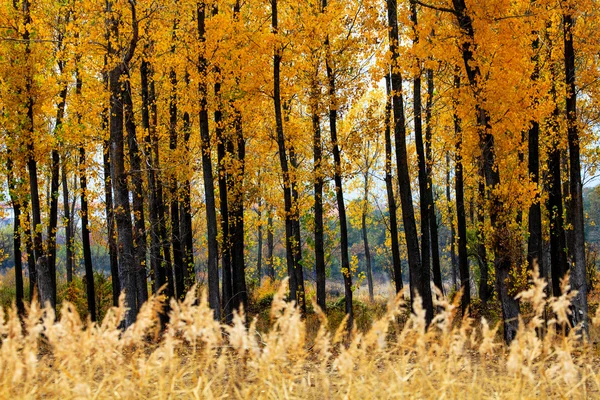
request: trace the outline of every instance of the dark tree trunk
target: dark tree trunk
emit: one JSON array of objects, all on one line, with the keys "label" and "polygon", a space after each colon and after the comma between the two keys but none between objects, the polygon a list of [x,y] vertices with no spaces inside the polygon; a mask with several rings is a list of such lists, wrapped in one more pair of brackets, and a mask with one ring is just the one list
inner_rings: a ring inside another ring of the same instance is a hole
[{"label": "dark tree trunk", "polygon": [[[129,174],[125,167],[124,140],[124,110],[123,85],[122,78],[127,70],[137,44],[138,36],[137,21],[135,3],[130,3],[133,34],[125,55],[121,58],[121,51],[116,51],[109,46],[108,53],[112,56],[118,53],[119,63],[108,72],[110,99],[110,112],[109,116],[110,142],[111,177],[114,189],[114,215],[116,223],[118,239],[119,276],[121,287],[125,292],[125,304],[128,308],[124,322],[126,328],[135,322],[138,310],[137,297],[138,290],[137,279],[138,267],[135,260],[133,230],[127,178]],[[119,34],[118,27],[120,22],[110,15],[112,5],[109,1],[107,12],[109,16],[109,33],[113,40],[117,39]]]},{"label": "dark tree trunk", "polygon": [[165,269],[161,261],[161,246],[160,223],[158,212],[156,169],[155,160],[153,154],[153,142],[155,141],[154,128],[150,126],[150,105],[153,100],[150,96],[150,88],[149,84],[150,72],[150,66],[148,61],[143,59],[140,67],[141,85],[142,109],[142,127],[145,132],[145,151],[146,157],[149,198],[150,238],[150,267],[153,275],[154,285],[154,293],[158,294],[159,289],[166,283]]},{"label": "dark tree trunk", "polygon": [[[281,95],[280,72],[282,56],[280,48],[275,48],[273,59],[273,78],[274,76],[273,93],[277,140],[280,165],[282,170],[282,174],[284,190],[284,203],[286,234],[286,256],[288,271],[290,291],[290,298],[295,301],[302,310],[305,310],[304,294],[297,279],[297,270],[303,267],[297,263],[298,258],[297,256],[300,252],[299,243],[296,243],[293,215],[292,184],[289,169],[283,123]],[[274,34],[278,35],[278,23],[277,0],[271,0],[272,16],[272,30]]]},{"label": "dark tree trunk", "polygon": [[480,168],[480,173],[478,185],[478,189],[479,203],[477,215],[477,237],[478,235],[477,251],[478,261],[480,269],[479,296],[484,304],[489,300],[491,294],[488,282],[489,277],[488,270],[488,262],[486,245],[485,224],[485,206],[486,202],[485,183],[485,178],[483,168]]},{"label": "dark tree trunk", "polygon": [[[537,263],[540,276],[545,277],[543,250],[542,223],[540,197],[536,196],[531,205],[529,211],[529,218],[528,222],[529,232],[527,258],[528,267],[531,271]],[[528,134],[528,169],[529,175],[533,183],[538,187],[540,186],[539,149],[539,121],[533,119]],[[534,70],[531,77],[533,82],[537,81],[539,77],[539,60],[538,51],[540,42],[536,32],[532,32],[536,36],[532,44],[532,48],[534,52],[533,60],[534,64]]]},{"label": "dark tree trunk", "polygon": [[261,285],[262,277],[263,273],[262,268],[263,242],[262,214],[261,208],[263,201],[260,197],[258,203],[257,217],[258,221],[257,232],[258,239],[257,248],[257,277],[259,286]]},{"label": "dark tree trunk", "polygon": [[66,266],[66,274],[67,282],[71,284],[73,277],[73,267],[74,263],[73,254],[73,232],[72,228],[73,226],[70,209],[70,204],[66,164],[62,163],[62,178],[63,200],[63,208],[65,223],[65,236]]},{"label": "dark tree trunk", "polygon": [[[29,71],[26,81],[26,87],[25,89],[27,98],[26,109],[26,121],[24,129],[27,133],[27,167],[29,174],[30,198],[32,221],[33,235],[33,251],[35,258],[35,265],[37,280],[39,299],[43,306],[47,301],[55,309],[55,292],[52,285],[54,280],[49,269],[47,257],[43,251],[43,242],[41,226],[41,210],[39,198],[37,163],[35,157],[34,140],[35,136],[34,127],[34,109],[33,82],[33,71]],[[28,61],[31,56],[29,27],[32,22],[30,11],[30,1],[24,0],[21,5],[23,16],[23,23],[26,28],[21,38],[25,44],[25,53]]]},{"label": "dark tree trunk", "polygon": [[130,174],[133,185],[133,191],[132,200],[134,221],[133,232],[134,253],[136,273],[137,299],[137,304],[139,310],[143,303],[147,301],[148,295],[146,265],[146,259],[147,241],[145,224],[144,203],[144,195],[142,165],[136,131],[136,126],[133,111],[133,102],[131,88],[128,79],[124,84],[123,98],[124,102],[124,116],[129,148]]},{"label": "dark tree trunk", "polygon": [[[183,251],[180,230],[179,201],[179,186],[176,171],[173,171],[170,178],[170,206],[171,228],[171,241],[173,249],[173,268],[175,283],[175,292],[178,299],[183,300],[185,296],[185,287],[184,270]],[[169,115],[170,119],[169,130],[169,146],[171,153],[175,153],[178,145],[177,122],[177,115],[178,111],[177,100],[177,76],[175,70],[171,69],[169,75],[171,87],[171,92],[169,102]]]},{"label": "dark tree trunk", "polygon": [[[421,81],[420,70],[413,79],[413,102],[415,143],[418,160],[419,204],[420,202],[421,234],[421,267],[422,271],[420,279],[429,281],[431,268],[430,222],[429,220],[430,216],[429,207],[431,202],[429,198],[428,181],[423,139],[422,118]],[[413,23],[414,31],[413,47],[418,41],[418,37],[416,29],[417,23],[417,17],[416,4],[411,1],[411,19]],[[416,59],[417,66],[420,68],[420,60]],[[438,288],[441,288],[441,275],[440,280]]]},{"label": "dark tree trunk", "polygon": [[[113,193],[111,175],[111,165],[109,152],[110,146],[109,142],[107,140],[104,144],[103,161],[105,198],[106,207],[107,235],[112,283],[113,302],[113,306],[118,306],[118,301],[121,289],[120,284],[118,261],[118,252],[115,234],[115,219],[113,203]],[[108,111],[106,111],[106,118],[108,118]]]},{"label": "dark tree trunk", "polygon": [[34,295],[37,285],[37,276],[35,254],[33,248],[32,234],[30,229],[31,223],[30,213],[28,209],[30,207],[26,199],[22,208],[22,209],[26,210],[25,215],[25,225],[24,234],[26,249],[30,282],[29,283],[29,298],[30,304],[34,299]]},{"label": "dark tree trunk", "polygon": [[[411,288],[411,298],[413,302],[417,294],[422,298],[423,306],[426,311],[426,323],[430,323],[433,317],[433,306],[429,276],[430,274],[429,268],[422,268],[417,229],[412,200],[412,192],[408,167],[406,143],[405,139],[406,135],[405,121],[402,94],[402,78],[399,72],[392,66],[391,81],[394,122],[397,168],[403,219],[407,249]],[[387,0],[387,8],[389,32],[390,51],[392,55],[392,63],[397,65],[398,59],[398,39],[399,41],[397,14],[397,0]]]},{"label": "dark tree trunk", "polygon": [[312,100],[315,104],[312,105],[313,148],[314,170],[314,235],[315,257],[316,287],[317,304],[324,313],[326,310],[326,274],[325,263],[324,240],[323,207],[323,194],[324,176],[322,170],[322,144],[320,120],[318,109],[317,96],[315,92]]},{"label": "dark tree trunk", "polygon": [[387,95],[385,113],[385,179],[387,194],[389,218],[390,218],[390,226],[392,261],[396,293],[400,292],[403,288],[403,284],[400,255],[399,246],[397,212],[396,201],[394,195],[392,173],[392,153],[391,130],[391,116],[392,108],[391,87],[390,76],[388,73],[385,78]]},{"label": "dark tree trunk", "polygon": [[[214,316],[217,321],[221,319],[219,288],[218,257],[217,224],[215,198],[214,191],[213,170],[210,155],[211,151],[209,125],[207,98],[208,92],[206,83],[200,82],[198,85],[199,103],[199,117],[202,153],[202,164],[205,195],[205,202],[207,225],[208,253],[208,277],[209,305],[214,311]],[[199,3],[197,7],[197,21],[198,37],[200,42],[205,42],[205,3]],[[198,72],[200,76],[205,76],[207,72],[207,62],[202,53],[198,57]]]},{"label": "dark tree trunk", "polygon": [[267,213],[267,275],[271,280],[275,280],[275,271],[273,262],[274,246],[274,235],[273,228],[272,206],[269,206]]},{"label": "dark tree trunk", "polygon": [[233,306],[239,309],[242,305],[246,310],[248,307],[248,295],[246,285],[244,251],[244,185],[243,181],[245,170],[245,142],[243,134],[241,114],[239,110],[234,109],[234,125],[236,142],[234,150],[234,143],[230,140],[229,147],[230,145],[229,153],[233,155],[237,149],[236,160],[238,164],[238,169],[235,174],[229,177],[228,187],[230,192],[228,198],[231,202],[229,225],[229,230],[232,242],[231,251],[233,299]]},{"label": "dark tree trunk", "polygon": [[7,149],[7,174],[9,193],[13,209],[13,250],[15,274],[15,278],[16,304],[18,313],[21,317],[25,314],[24,300],[24,293],[23,272],[21,246],[21,230],[20,226],[21,206],[13,173],[13,166],[12,157],[10,149]]},{"label": "dark tree trunk", "polygon": [[214,87],[215,96],[218,104],[214,112],[215,131],[217,142],[218,181],[221,222],[221,231],[222,235],[221,252],[222,276],[222,307],[227,322],[231,322],[233,315],[233,310],[236,308],[232,301],[233,293],[233,282],[231,260],[231,238],[229,230],[230,222],[227,181],[226,148],[228,144],[224,134],[220,101],[220,82],[215,82]]},{"label": "dark tree trunk", "polygon": [[577,292],[571,303],[572,310],[571,319],[574,327],[582,323],[584,332],[588,333],[588,313],[585,248],[584,217],[580,157],[580,146],[577,116],[577,97],[575,81],[576,80],[575,55],[572,30],[574,23],[574,18],[571,14],[572,10],[568,10],[563,16],[564,52],[567,128],[569,152],[569,184],[571,204],[568,214],[569,222],[573,227],[573,247],[568,249],[572,259],[570,273],[570,287]]},{"label": "dark tree trunk", "polygon": [[[89,214],[87,198],[87,179],[85,171],[86,165],[86,156],[84,147],[82,146],[79,151],[80,152],[79,167],[79,175],[81,190],[81,205],[82,241],[84,260],[86,275],[86,289],[88,308],[88,312],[92,321],[96,321],[96,315],[95,292],[93,270],[90,240],[91,233],[89,229]],[[69,220],[67,224],[71,224]]]},{"label": "dark tree trunk", "polygon": [[366,221],[367,217],[367,207],[368,201],[369,187],[368,170],[364,177],[365,183],[364,181],[365,186],[364,199],[363,198],[364,203],[361,218],[362,235],[365,254],[366,270],[368,288],[370,301],[373,301],[374,297],[373,277],[372,268],[372,263],[368,237],[367,225]]},{"label": "dark tree trunk", "polygon": [[124,121],[121,77],[123,76],[124,70],[122,66],[118,66],[109,72],[110,102],[110,144],[111,178],[114,189],[114,206],[113,211],[115,219],[118,238],[118,257],[120,289],[125,291],[125,302],[128,309],[125,319],[125,326],[127,327],[134,323],[137,315],[137,267],[134,254],[133,229],[131,218],[131,211],[127,178],[128,174],[125,168],[124,141],[123,123]]},{"label": "dark tree trunk", "polygon": [[[550,70],[552,81],[550,92],[552,98],[555,106],[549,122],[550,131],[552,139],[549,146],[548,163],[548,173],[547,180],[549,188],[547,208],[548,207],[550,222],[550,258],[553,295],[557,297],[561,295],[561,280],[568,271],[566,250],[567,246],[563,220],[563,198],[561,176],[561,154],[558,137],[560,129],[558,123],[560,116],[556,87],[557,79],[555,68],[552,64]],[[552,46],[550,41],[549,50]]]},{"label": "dark tree trunk", "polygon": [[[457,216],[458,250],[458,267],[460,276],[462,296],[461,307],[464,316],[470,304],[470,275],[467,250],[466,221],[464,195],[464,182],[462,158],[462,135],[461,122],[457,114],[456,106],[455,104],[454,117],[454,129],[456,137],[455,184],[455,189]],[[460,89],[460,78],[458,75],[454,77],[454,84],[456,89]]]},{"label": "dark tree trunk", "polygon": [[[118,251],[116,239],[115,224],[115,219],[113,203],[113,184],[111,176],[110,143],[110,139],[103,142],[103,174],[105,198],[105,208],[107,227],[107,239],[109,255],[111,275],[113,306],[118,306],[119,298],[121,292],[118,261]],[[102,129],[110,134],[110,123],[109,119],[110,111],[110,105],[102,110]],[[105,90],[109,91],[109,78],[108,73],[103,73],[103,82]],[[105,37],[107,44],[110,39],[108,28]],[[105,69],[108,62],[108,54],[104,60]]]},{"label": "dark tree trunk", "polygon": [[[181,226],[180,233],[183,246],[185,287],[187,291],[194,285],[196,277],[194,265],[193,235],[192,224],[191,191],[191,184],[189,179],[186,179],[182,188],[182,201],[180,205]],[[189,141],[191,134],[191,124],[189,112],[185,111],[182,118],[183,122],[184,142],[186,153],[189,158]],[[189,86],[189,76],[186,71],[185,82]]]},{"label": "dark tree trunk", "polygon": [[[49,221],[48,225],[47,236],[48,267],[51,275],[52,281],[53,303],[56,304],[56,235],[58,223],[58,203],[59,193],[60,171],[60,157],[57,149],[53,149],[51,153],[52,162],[51,163],[51,177]],[[57,118],[57,129],[62,123],[62,114],[61,119]],[[64,102],[66,104],[66,98]]]},{"label": "dark tree trunk", "polygon": [[[326,68],[328,84],[329,106],[329,118],[331,139],[334,162],[334,179],[340,226],[340,240],[341,262],[341,268],[344,280],[345,306],[345,312],[348,316],[347,324],[348,330],[352,329],[354,315],[352,301],[352,273],[350,267],[348,236],[347,220],[345,204],[343,194],[341,153],[338,141],[337,132],[338,105],[337,100],[335,76],[331,65],[329,43],[329,38],[325,40],[326,54]],[[327,5],[327,0],[322,0],[323,10]]]},{"label": "dark tree trunk", "polygon": [[429,206],[430,240],[431,238],[431,257],[433,277],[434,284],[438,287],[442,294],[444,293],[440,263],[439,242],[437,215],[435,209],[435,200],[433,194],[432,167],[433,165],[432,142],[432,113],[434,89],[433,70],[427,68],[426,72],[427,82],[427,97],[425,115],[426,115],[425,144],[426,169]]},{"label": "dark tree trunk", "polygon": [[[454,213],[451,204],[452,201],[451,196],[451,182],[450,175],[451,171],[450,160],[450,154],[449,150],[446,154],[446,188],[447,210],[450,228],[450,245],[451,267],[451,274],[453,290],[457,290],[458,286],[457,281],[457,275],[458,261],[456,253],[456,243],[455,245],[456,236],[454,220]],[[454,133],[458,136],[459,131]]]},{"label": "dark tree trunk", "polygon": [[[51,179],[49,217],[47,236],[48,266],[52,279],[53,303],[56,304],[56,236],[58,220],[58,203],[59,193],[60,171],[60,158],[58,150],[54,148],[51,153]],[[60,92],[55,124],[54,135],[57,137],[62,126],[66,107],[67,87],[65,84]],[[62,74],[64,70],[64,63],[61,59],[58,63],[59,70]],[[59,40],[59,48],[62,48],[61,40]]]},{"label": "dark tree trunk", "polygon": [[453,0],[455,14],[458,23],[465,37],[461,45],[462,56],[469,83],[473,90],[476,102],[476,118],[480,136],[480,146],[482,153],[486,184],[490,198],[490,207],[489,211],[491,225],[494,230],[493,247],[497,289],[502,308],[504,327],[504,339],[508,344],[515,338],[518,325],[519,303],[508,292],[508,284],[511,267],[510,249],[507,243],[509,228],[506,218],[501,211],[503,207],[502,200],[494,190],[500,185],[499,172],[495,165],[495,154],[494,137],[491,132],[489,115],[483,106],[479,85],[481,74],[479,69],[473,62],[473,46],[475,42],[473,25],[464,0]]}]

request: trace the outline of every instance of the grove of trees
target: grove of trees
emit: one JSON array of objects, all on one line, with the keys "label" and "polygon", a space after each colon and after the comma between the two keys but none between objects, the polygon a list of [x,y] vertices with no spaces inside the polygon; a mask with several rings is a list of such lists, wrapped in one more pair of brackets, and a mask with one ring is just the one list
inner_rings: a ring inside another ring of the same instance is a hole
[{"label": "grove of trees", "polygon": [[[325,310],[327,281],[340,282],[349,326],[353,323],[353,293],[364,276],[371,299],[380,280],[375,272],[386,270],[397,293],[408,284],[411,300],[421,297],[428,324],[435,316],[434,295],[460,291],[462,310],[466,313],[476,293],[483,304],[496,300],[501,306],[505,342],[515,339],[521,307],[515,295],[526,287],[529,273],[538,270],[556,297],[566,275],[577,294],[572,301],[571,324],[587,330],[589,270],[585,233],[584,181],[595,175],[600,108],[600,17],[597,0],[422,0],[267,0],[103,0],[10,0],[0,6],[0,172],[3,196],[13,215],[11,263],[15,272],[15,301],[20,313],[36,293],[40,301],[57,307],[57,279],[72,280],[80,264],[85,274],[89,316],[94,321],[98,315],[94,291],[94,248],[106,249],[115,305],[122,290],[128,310],[124,326],[130,326],[148,295],[162,291],[167,298],[182,299],[194,283],[204,284],[215,319],[231,322],[234,310],[248,306],[249,290],[266,278],[289,277],[289,296],[304,313],[313,279],[317,304]],[[595,212],[596,197],[586,196],[587,211]],[[354,246],[361,247],[359,266]]]}]

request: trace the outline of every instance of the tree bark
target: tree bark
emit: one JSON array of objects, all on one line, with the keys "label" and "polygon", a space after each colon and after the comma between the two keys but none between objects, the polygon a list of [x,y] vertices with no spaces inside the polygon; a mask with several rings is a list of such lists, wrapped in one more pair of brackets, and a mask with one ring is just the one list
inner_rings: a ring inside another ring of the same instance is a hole
[{"label": "tree bark", "polygon": [[[451,170],[450,161],[450,153],[449,150],[446,154],[446,188],[447,210],[450,228],[450,244],[451,266],[451,270],[452,286],[453,290],[458,290],[457,275],[458,261],[456,253],[456,236],[453,209],[451,205],[452,201],[451,196],[451,183],[450,174]],[[459,131],[454,134],[458,136]]]},{"label": "tree bark", "polygon": [[[290,174],[283,123],[281,93],[280,75],[281,63],[282,60],[281,49],[276,46],[273,57],[273,94],[275,117],[277,140],[280,165],[282,170],[282,174],[284,190],[284,203],[286,234],[286,258],[288,270],[290,293],[290,298],[304,311],[305,309],[304,294],[297,279],[297,270],[303,267],[297,263],[298,258],[296,254],[300,253],[299,243],[295,240],[296,236],[294,232],[294,215],[292,195],[292,184]],[[278,33],[278,21],[277,0],[271,0],[272,31],[277,37]]]},{"label": "tree bark", "polygon": [[221,251],[222,279],[222,306],[225,317],[228,323],[232,322],[233,311],[236,307],[233,303],[233,282],[231,260],[231,238],[229,230],[230,221],[228,198],[227,175],[226,160],[227,156],[226,151],[227,143],[224,133],[220,100],[220,89],[221,85],[218,80],[214,85],[214,92],[217,103],[214,113],[215,131],[217,142],[218,181],[219,195],[219,205],[221,217],[221,224],[222,242],[220,247]]},{"label": "tree bark", "polygon": [[396,66],[398,59],[398,41],[397,0],[387,0],[387,8],[389,32],[390,51],[392,55],[392,64],[391,82],[393,107],[397,167],[403,220],[407,247],[411,289],[411,299],[413,303],[417,295],[421,296],[426,314],[426,323],[430,323],[433,317],[433,306],[429,276],[430,276],[429,268],[424,268],[421,262],[421,258],[416,224],[412,200],[412,193],[407,158],[405,121],[402,94],[402,78]]},{"label": "tree bark", "polygon": [[273,281],[275,278],[275,271],[273,262],[274,248],[273,215],[272,217],[273,209],[270,205],[267,212],[267,276]]},{"label": "tree bark", "polygon": [[427,87],[427,97],[425,115],[426,122],[425,137],[425,147],[426,167],[427,185],[429,205],[429,212],[431,255],[433,278],[434,283],[443,294],[444,290],[442,280],[439,247],[439,238],[437,216],[435,208],[435,200],[433,194],[432,167],[433,167],[432,141],[432,113],[434,89],[433,69],[426,69]]},{"label": "tree bark", "polygon": [[370,301],[373,301],[374,297],[373,277],[372,268],[372,263],[370,250],[368,238],[367,223],[367,210],[369,191],[369,171],[366,171],[364,175],[364,186],[365,186],[363,202],[364,202],[362,211],[361,220],[362,235],[365,254],[366,270],[368,288]]},{"label": "tree bark", "polygon": [[[467,250],[466,223],[464,195],[464,182],[462,158],[462,134],[461,123],[456,110],[457,104],[455,104],[454,117],[454,129],[456,137],[455,182],[455,189],[457,216],[458,250],[458,263],[461,285],[462,296],[461,303],[461,309],[464,316],[470,304],[470,275]],[[456,89],[460,89],[460,78],[457,74],[454,78],[454,84]]]},{"label": "tree bark", "polygon": [[260,287],[263,273],[262,266],[263,244],[263,238],[262,215],[262,211],[261,209],[263,201],[261,197],[258,201],[257,220],[258,218],[257,233],[258,240],[257,247],[257,274],[258,284]]},{"label": "tree bark", "polygon": [[67,282],[71,284],[73,277],[73,231],[72,229],[73,225],[70,210],[70,204],[68,182],[65,162],[62,165],[62,178],[63,200],[63,208],[65,223],[65,236],[66,268],[66,274]]},{"label": "tree bark", "polygon": [[392,172],[392,164],[391,119],[392,106],[391,87],[390,75],[386,74],[385,80],[386,84],[386,92],[385,123],[384,133],[385,139],[385,177],[390,223],[391,249],[392,255],[392,262],[395,285],[396,293],[398,293],[402,290],[403,286],[399,244],[396,200],[394,194]]},{"label": "tree bark", "polygon": [[148,300],[148,295],[146,265],[147,240],[145,223],[143,178],[141,158],[137,139],[136,126],[134,118],[132,93],[129,79],[124,82],[123,98],[124,102],[124,116],[129,148],[129,152],[130,174],[133,185],[132,201],[134,222],[133,231],[133,237],[135,264],[136,271],[137,301],[138,310],[141,308],[142,304]]},{"label": "tree bark", "polygon": [[[529,209],[528,225],[529,231],[527,258],[529,270],[533,271],[535,265],[537,265],[541,277],[546,277],[545,270],[543,252],[542,220],[541,211],[540,196],[536,195]],[[528,134],[528,172],[533,184],[539,189],[540,183],[539,152],[539,121],[533,119]],[[539,76],[539,58],[538,53],[540,41],[537,32],[533,32],[535,38],[532,43],[534,70],[531,77],[533,83],[537,83]],[[537,99],[535,104],[537,107]]]},{"label": "tree bark", "polygon": [[[421,241],[421,265],[422,273],[420,279],[429,281],[431,268],[430,216],[429,206],[431,202],[429,198],[428,181],[423,139],[422,118],[421,83],[420,66],[420,61],[417,57],[416,62],[419,71],[413,78],[413,102],[415,143],[418,160],[418,174],[419,190]],[[418,22],[417,15],[416,4],[411,1],[411,19],[413,23],[414,35],[413,46],[418,43],[418,36],[416,28]],[[441,288],[441,275],[440,280],[438,288]]]},{"label": "tree bark", "polygon": [[82,146],[79,151],[80,155],[79,162],[79,175],[81,190],[81,205],[82,241],[84,260],[86,275],[86,289],[88,308],[88,312],[92,321],[96,321],[96,310],[94,277],[90,241],[90,237],[91,233],[89,229],[89,213],[87,197],[87,179],[85,171],[86,165],[86,155],[84,147]]},{"label": "tree bark", "polygon": [[[121,81],[128,68],[128,64],[133,56],[137,44],[138,36],[137,21],[135,3],[130,3],[133,34],[131,40],[125,51],[125,55],[121,58],[121,52],[109,47],[109,55],[119,57],[119,63],[108,72],[110,96],[110,112],[109,116],[110,140],[111,178],[114,186],[114,214],[117,228],[118,240],[119,275],[121,290],[125,290],[125,304],[128,308],[124,322],[125,328],[134,323],[136,318],[138,309],[137,298],[137,274],[138,270],[135,259],[132,221],[127,178],[129,173],[125,168],[124,141],[124,110],[123,85]],[[115,41],[118,36],[119,21],[112,15],[112,3],[108,2],[109,26],[110,35]]]},{"label": "tree bark", "polygon": [[231,250],[233,301],[234,307],[238,309],[242,306],[246,310],[248,307],[248,294],[246,284],[244,250],[244,187],[245,161],[246,149],[242,126],[241,112],[234,107],[234,117],[235,145],[233,141],[229,142],[229,154],[236,157],[237,167],[237,171],[229,177],[228,188],[229,192],[228,199],[231,201],[229,225],[229,229],[232,243]]},{"label": "tree bark", "polygon": [[474,64],[473,55],[474,32],[473,25],[464,0],[453,0],[455,14],[458,23],[465,37],[461,45],[462,56],[467,76],[476,100],[476,118],[480,136],[480,147],[482,152],[483,164],[490,202],[489,212],[491,225],[494,230],[493,247],[497,289],[502,307],[504,326],[504,339],[508,344],[515,338],[518,325],[519,303],[508,292],[508,281],[511,268],[510,251],[507,241],[509,233],[509,227],[505,217],[502,213],[502,200],[494,190],[500,185],[500,177],[499,172],[495,165],[495,152],[494,137],[491,132],[489,113],[483,107],[479,84],[481,80],[481,74],[479,68]]},{"label": "tree bark", "polygon": [[[213,172],[210,154],[211,153],[207,98],[208,93],[206,83],[202,81],[198,84],[199,104],[199,116],[202,156],[202,161],[203,177],[205,193],[205,202],[207,225],[208,251],[208,270],[209,304],[214,311],[214,316],[217,321],[221,319],[219,288],[218,257],[217,224],[214,189]],[[198,3],[197,10],[197,28],[199,41],[203,43],[205,40],[205,3]],[[198,72],[200,76],[205,76],[207,72],[207,62],[202,53],[198,57]]]},{"label": "tree bark", "polygon": [[[325,263],[324,240],[323,205],[323,194],[324,176],[322,170],[322,144],[320,120],[317,101],[316,87],[314,87],[312,110],[313,148],[314,171],[313,169],[314,181],[314,236],[315,256],[316,290],[317,304],[324,313],[326,310],[326,274]],[[315,82],[312,86],[316,86]]]},{"label": "tree bark", "polygon": [[[195,284],[196,276],[194,262],[193,236],[191,198],[191,184],[189,179],[186,179],[183,184],[182,192],[182,201],[180,205],[181,224],[180,233],[183,246],[185,287],[187,291]],[[184,140],[185,150],[189,158],[189,142],[191,134],[191,124],[189,112],[185,111],[182,118],[183,122]],[[185,81],[187,87],[189,84],[189,75],[186,71]]]},{"label": "tree bark", "polygon": [[[179,185],[175,170],[170,176],[170,206],[171,228],[171,241],[173,249],[173,267],[176,297],[180,300],[184,300],[185,295],[184,264],[180,228],[179,203]],[[169,74],[171,89],[169,104],[169,148],[172,154],[176,152],[178,144],[177,123],[178,104],[177,103],[177,76],[175,71],[172,67]],[[176,23],[174,23],[174,29],[176,29]],[[171,51],[174,52],[174,47]]]},{"label": "tree bark", "polygon": [[582,186],[580,160],[580,146],[577,116],[577,107],[575,56],[572,28],[575,22],[570,9],[563,16],[564,60],[565,70],[566,110],[569,156],[569,184],[571,203],[568,215],[570,223],[573,227],[573,248],[569,248],[572,260],[572,266],[570,272],[570,287],[578,292],[571,302],[572,309],[571,320],[573,328],[582,323],[583,332],[588,333],[588,311],[585,253],[585,242]]},{"label": "tree bark", "polygon": [[9,148],[7,148],[7,165],[6,163],[9,193],[13,209],[13,250],[15,274],[16,305],[19,316],[24,316],[25,312],[24,301],[24,291],[23,272],[21,246],[21,230],[20,225],[21,207],[15,179],[13,173],[13,164],[11,152]]},{"label": "tree bark", "polygon": [[[328,36],[325,41],[326,55],[326,68],[328,85],[329,105],[329,120],[332,149],[334,161],[334,179],[340,226],[340,240],[341,262],[341,268],[344,280],[345,308],[345,312],[348,317],[347,322],[347,326],[348,330],[352,329],[354,318],[352,299],[352,272],[350,268],[349,250],[347,221],[342,179],[341,153],[337,135],[337,126],[338,110],[335,75],[331,65],[331,53]],[[323,10],[327,5],[327,0],[322,0]]]}]

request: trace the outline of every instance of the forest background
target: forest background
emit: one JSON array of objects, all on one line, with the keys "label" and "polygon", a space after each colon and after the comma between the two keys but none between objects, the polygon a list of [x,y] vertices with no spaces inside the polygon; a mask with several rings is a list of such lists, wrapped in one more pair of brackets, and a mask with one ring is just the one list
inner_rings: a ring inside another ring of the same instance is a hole
[{"label": "forest background", "polygon": [[463,312],[476,292],[479,304],[496,304],[507,343],[515,338],[520,305],[514,296],[528,287],[529,273],[537,266],[557,297],[562,293],[560,280],[569,274],[575,295],[570,323],[588,328],[588,294],[595,288],[600,236],[600,191],[593,186],[598,160],[599,18],[596,1],[551,0],[470,2],[462,1],[269,1],[43,1],[3,1],[0,11],[0,128],[4,213],[1,232],[4,303],[15,300],[21,313],[35,286],[40,300],[54,307],[64,298],[81,303],[93,321],[126,290],[126,327],[132,324],[150,294],[164,286],[166,297],[181,299],[194,282],[206,287],[215,318],[228,321],[263,279],[289,278],[289,295],[304,312],[311,296],[325,310],[327,294],[341,297],[351,327],[354,290],[365,282],[370,298],[383,281],[396,292],[409,285],[411,299],[421,295],[428,324],[434,315],[432,284],[448,295],[461,289]]}]

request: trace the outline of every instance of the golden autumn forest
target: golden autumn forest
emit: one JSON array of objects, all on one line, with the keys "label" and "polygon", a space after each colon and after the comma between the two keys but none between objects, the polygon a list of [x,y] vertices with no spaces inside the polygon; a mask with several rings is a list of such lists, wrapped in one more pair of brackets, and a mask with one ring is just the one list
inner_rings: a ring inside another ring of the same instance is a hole
[{"label": "golden autumn forest", "polygon": [[296,2],[285,0],[1,0],[0,11],[0,397],[114,398],[181,397],[291,398],[450,397],[600,397],[598,330],[599,309],[600,193],[596,174],[600,159],[600,3],[596,0],[311,0]]}]

